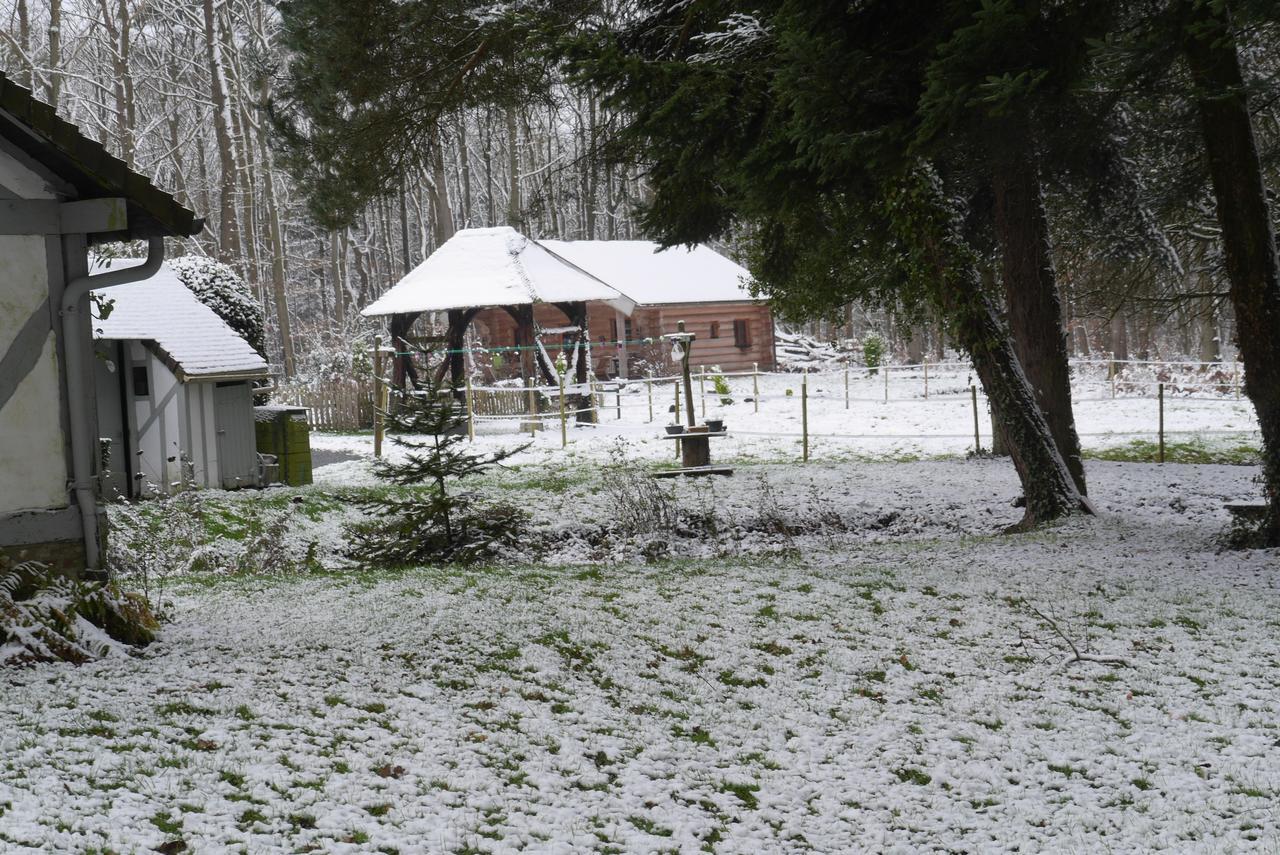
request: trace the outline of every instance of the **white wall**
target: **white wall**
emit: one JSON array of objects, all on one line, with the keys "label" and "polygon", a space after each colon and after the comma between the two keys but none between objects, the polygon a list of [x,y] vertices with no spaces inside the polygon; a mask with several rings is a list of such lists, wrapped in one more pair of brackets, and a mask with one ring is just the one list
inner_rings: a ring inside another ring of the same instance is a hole
[{"label": "white wall", "polygon": [[[68,506],[67,475],[60,407],[61,382],[54,334],[51,327],[35,365],[0,413],[0,513]],[[46,245],[44,236],[20,236],[0,235],[0,355],[5,353],[27,321],[49,296]]]},{"label": "white wall", "polygon": [[182,438],[185,431],[185,388],[161,361],[153,355],[139,342],[130,341],[128,347],[132,365],[145,365],[148,373],[148,393],[145,397],[133,390],[134,423],[136,428],[139,455],[134,469],[143,475],[142,494],[150,493],[149,485],[162,492],[167,492],[182,479]]}]

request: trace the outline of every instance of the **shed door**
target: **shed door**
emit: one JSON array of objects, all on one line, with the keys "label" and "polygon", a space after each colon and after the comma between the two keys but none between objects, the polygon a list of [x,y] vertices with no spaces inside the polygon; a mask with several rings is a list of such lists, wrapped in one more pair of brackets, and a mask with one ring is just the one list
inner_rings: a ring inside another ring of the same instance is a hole
[{"label": "shed door", "polygon": [[251,390],[247,381],[217,383],[214,390],[214,405],[218,466],[222,487],[229,489],[254,485],[257,463]]}]

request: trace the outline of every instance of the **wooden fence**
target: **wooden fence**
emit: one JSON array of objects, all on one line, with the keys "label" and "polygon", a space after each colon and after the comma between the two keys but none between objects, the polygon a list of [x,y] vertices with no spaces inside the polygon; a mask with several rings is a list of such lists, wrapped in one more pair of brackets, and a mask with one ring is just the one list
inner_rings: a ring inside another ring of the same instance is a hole
[{"label": "wooden fence", "polygon": [[[334,378],[303,384],[281,385],[273,396],[273,403],[308,408],[308,425],[313,429],[349,431],[372,429],[374,415],[372,382],[364,379]],[[514,388],[510,390],[473,390],[472,395],[473,412],[479,416],[520,416],[529,413],[529,396],[527,390]],[[549,408],[541,394],[535,394],[535,406],[542,412]]]},{"label": "wooden fence", "polygon": [[365,378],[351,378],[339,377],[299,384],[281,385],[272,397],[275,403],[308,408],[308,423],[312,429],[342,430],[346,431],[370,429],[373,425],[373,383]]}]

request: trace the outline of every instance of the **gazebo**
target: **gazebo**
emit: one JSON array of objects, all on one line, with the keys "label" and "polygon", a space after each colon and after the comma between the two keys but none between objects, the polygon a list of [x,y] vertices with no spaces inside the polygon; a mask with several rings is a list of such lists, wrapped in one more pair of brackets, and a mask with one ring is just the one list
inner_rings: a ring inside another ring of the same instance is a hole
[{"label": "gazebo", "polygon": [[[499,308],[513,317],[523,372],[527,378],[536,372],[551,384],[557,381],[540,338],[545,333],[568,335],[561,347],[573,354],[575,382],[581,387],[588,382],[590,341],[587,326],[587,301],[603,301],[629,317],[637,304],[621,292],[509,227],[460,230],[381,297],[361,311],[364,317],[389,317],[389,331],[396,354],[394,383],[399,386],[417,383],[407,336],[414,322],[423,312],[445,312],[449,318],[445,342],[452,388],[457,389],[464,381],[463,351],[467,329],[476,314],[487,307]],[[534,305],[540,303],[553,305],[566,317],[566,327],[539,330],[534,319]]]}]

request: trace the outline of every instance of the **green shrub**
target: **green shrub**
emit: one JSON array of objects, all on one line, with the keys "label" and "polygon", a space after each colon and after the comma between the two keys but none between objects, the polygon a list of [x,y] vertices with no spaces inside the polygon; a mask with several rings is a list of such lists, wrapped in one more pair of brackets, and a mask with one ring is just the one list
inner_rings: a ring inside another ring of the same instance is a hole
[{"label": "green shrub", "polygon": [[864,339],[863,343],[864,361],[871,374],[876,374],[883,363],[886,345],[883,339],[879,335],[873,334]]}]

